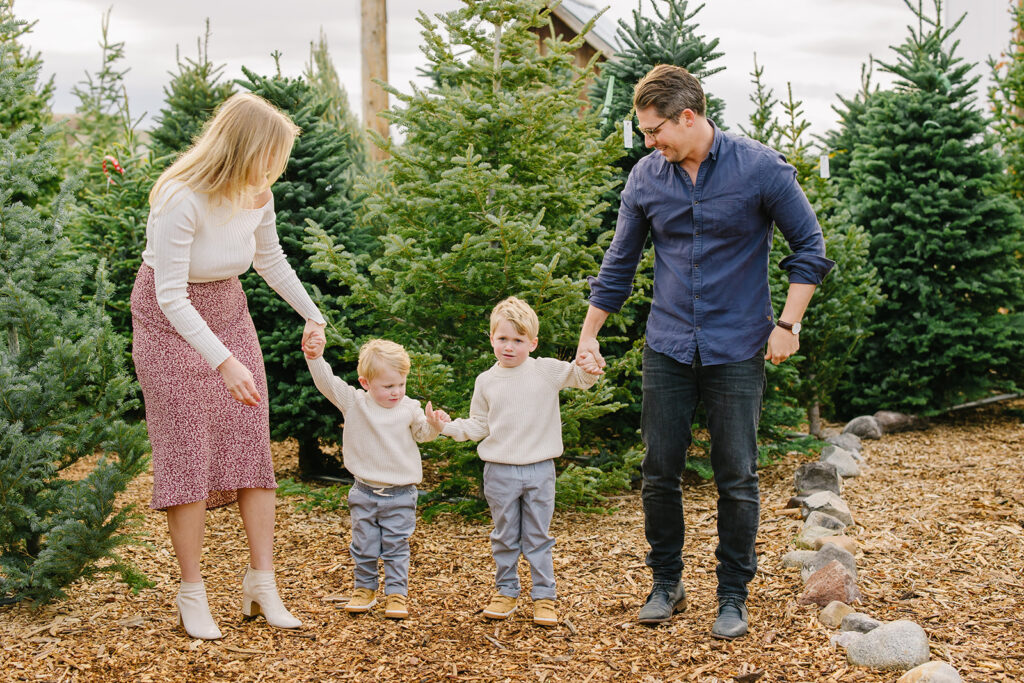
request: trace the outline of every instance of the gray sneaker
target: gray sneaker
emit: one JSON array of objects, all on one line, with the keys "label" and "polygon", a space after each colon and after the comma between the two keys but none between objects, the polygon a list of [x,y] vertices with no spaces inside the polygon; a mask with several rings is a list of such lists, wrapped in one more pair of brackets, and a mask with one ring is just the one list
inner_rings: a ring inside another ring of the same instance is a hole
[{"label": "gray sneaker", "polygon": [[645,624],[656,624],[665,622],[672,618],[673,613],[682,611],[686,609],[686,595],[682,580],[675,583],[655,583],[643,606],[638,613],[638,622]]},{"label": "gray sneaker", "polygon": [[731,640],[743,636],[748,632],[748,612],[743,599],[735,596],[724,596],[719,598],[718,614],[713,626],[711,634],[715,639]]}]

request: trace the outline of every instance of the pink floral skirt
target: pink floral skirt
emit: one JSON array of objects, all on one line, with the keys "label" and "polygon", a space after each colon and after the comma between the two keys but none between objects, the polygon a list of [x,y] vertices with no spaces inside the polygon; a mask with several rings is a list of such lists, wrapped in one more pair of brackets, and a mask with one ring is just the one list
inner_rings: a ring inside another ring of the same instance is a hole
[{"label": "pink floral skirt", "polygon": [[191,303],[226,347],[251,371],[262,400],[258,406],[246,406],[233,399],[219,374],[174,328],[157,304],[153,269],[143,263],[138,273],[131,297],[133,329],[133,360],[143,394],[153,464],[154,486],[151,508],[159,509],[205,500],[208,509],[234,502],[241,488],[276,488],[270,450],[268,393],[262,353],[239,278],[187,285]]}]

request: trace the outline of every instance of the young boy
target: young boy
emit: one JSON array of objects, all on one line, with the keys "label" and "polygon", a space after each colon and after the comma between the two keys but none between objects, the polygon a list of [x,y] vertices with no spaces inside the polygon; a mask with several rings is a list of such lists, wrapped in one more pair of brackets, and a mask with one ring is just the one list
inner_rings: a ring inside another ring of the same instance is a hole
[{"label": "young boy", "polygon": [[590,388],[599,377],[574,364],[551,358],[530,358],[530,354],[538,345],[539,318],[527,303],[512,296],[496,305],[490,317],[490,340],[498,363],[476,378],[469,418],[455,420],[443,425],[442,433],[457,440],[479,440],[478,454],[485,463],[483,482],[494,525],[490,538],[496,566],[496,593],[482,613],[489,619],[505,619],[515,611],[520,585],[517,569],[520,553],[527,558],[531,566],[534,624],[550,626],[558,623],[552,553],[554,540],[548,533],[554,509],[555,469],[553,460],[563,453],[558,393],[563,387]]},{"label": "young boy", "polygon": [[322,359],[323,345],[319,344],[306,351],[307,363],[317,388],[341,411],[345,419],[342,445],[344,466],[356,479],[348,497],[352,532],[350,550],[355,566],[355,589],[345,608],[350,613],[365,613],[375,605],[378,585],[378,560],[383,560],[385,577],[385,618],[403,619],[408,616],[407,589],[410,552],[409,539],[415,528],[417,496],[416,484],[422,480],[422,467],[417,442],[427,442],[437,437],[439,430],[427,421],[440,425],[451,419],[442,411],[433,411],[430,402],[422,412],[418,402],[404,395],[411,360],[403,347],[391,341],[374,339],[361,346],[357,368],[362,391],[352,387],[334,375],[328,363]]}]

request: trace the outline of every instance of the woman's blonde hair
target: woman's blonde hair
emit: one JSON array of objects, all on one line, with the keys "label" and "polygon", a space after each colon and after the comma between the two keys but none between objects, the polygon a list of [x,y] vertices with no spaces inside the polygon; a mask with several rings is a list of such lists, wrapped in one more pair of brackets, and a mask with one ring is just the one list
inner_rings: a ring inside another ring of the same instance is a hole
[{"label": "woman's blonde hair", "polygon": [[225,100],[204,127],[201,135],[157,180],[148,196],[151,206],[171,182],[179,182],[193,190],[230,203],[235,209],[248,196],[257,194],[270,187],[284,171],[295,140],[301,131],[288,116],[262,97],[251,93],[238,93]]}]

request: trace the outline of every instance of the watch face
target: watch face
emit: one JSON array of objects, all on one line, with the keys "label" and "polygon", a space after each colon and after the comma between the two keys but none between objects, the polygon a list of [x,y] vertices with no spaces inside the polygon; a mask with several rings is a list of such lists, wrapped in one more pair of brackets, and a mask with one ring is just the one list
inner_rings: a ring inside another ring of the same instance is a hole
[{"label": "watch face", "polygon": [[792,333],[795,335],[799,335],[802,328],[801,322],[797,322],[792,325]]}]

